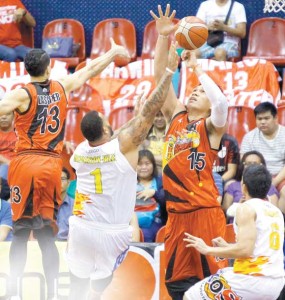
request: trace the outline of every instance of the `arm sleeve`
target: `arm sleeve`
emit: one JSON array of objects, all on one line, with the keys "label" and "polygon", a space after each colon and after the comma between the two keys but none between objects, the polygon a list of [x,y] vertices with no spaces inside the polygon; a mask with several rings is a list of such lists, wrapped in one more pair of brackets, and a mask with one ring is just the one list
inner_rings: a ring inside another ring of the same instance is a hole
[{"label": "arm sleeve", "polygon": [[205,73],[203,73],[203,74],[199,76],[199,80],[203,87],[206,94],[208,98],[211,103],[211,120],[212,124],[216,127],[221,127],[225,126],[227,120],[228,110],[228,104],[227,100],[225,96],[215,82]]}]

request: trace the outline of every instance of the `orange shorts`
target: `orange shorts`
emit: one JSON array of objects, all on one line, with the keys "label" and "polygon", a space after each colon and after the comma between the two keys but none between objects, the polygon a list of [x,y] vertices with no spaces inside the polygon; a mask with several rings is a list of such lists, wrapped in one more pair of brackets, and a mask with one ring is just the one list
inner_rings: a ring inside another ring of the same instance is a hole
[{"label": "orange shorts", "polygon": [[11,195],[12,217],[14,224],[14,231],[21,228],[40,229],[45,225],[49,225],[53,227],[55,234],[57,230],[56,219],[58,209],[61,204],[61,179],[62,161],[60,156],[38,151],[37,153],[19,154],[11,161],[8,173],[8,182],[10,186]]},{"label": "orange shorts", "polygon": [[[197,277],[201,279],[211,274],[215,274],[218,269],[226,267],[229,261],[212,256],[203,256],[199,252],[193,248],[186,248],[183,239],[185,237],[184,233],[186,232],[203,239],[208,245],[212,245],[212,239],[216,237],[225,237],[226,223],[224,213],[220,207],[215,207],[213,208],[202,208],[191,212],[183,213],[178,213],[168,212],[168,220],[166,225],[165,238],[166,268],[166,282],[171,282],[183,280],[192,277]],[[204,259],[202,262],[202,256]]]}]

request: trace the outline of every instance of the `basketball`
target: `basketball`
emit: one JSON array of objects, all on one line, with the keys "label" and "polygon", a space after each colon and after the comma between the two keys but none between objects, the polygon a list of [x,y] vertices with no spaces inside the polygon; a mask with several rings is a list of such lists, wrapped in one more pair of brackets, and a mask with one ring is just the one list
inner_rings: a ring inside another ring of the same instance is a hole
[{"label": "basketball", "polygon": [[207,41],[208,35],[208,29],[206,24],[200,19],[194,16],[187,16],[180,20],[177,30],[175,32],[175,38],[179,45],[183,48],[188,50],[192,50],[196,49],[200,47]]}]

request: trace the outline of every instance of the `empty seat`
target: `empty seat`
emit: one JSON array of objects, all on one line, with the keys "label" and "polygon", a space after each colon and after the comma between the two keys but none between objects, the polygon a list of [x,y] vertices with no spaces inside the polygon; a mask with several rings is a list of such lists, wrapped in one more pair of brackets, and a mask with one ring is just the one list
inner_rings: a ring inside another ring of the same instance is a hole
[{"label": "empty seat", "polygon": [[162,243],[164,242],[165,234],[165,226],[163,226],[157,231],[155,241],[157,243]]},{"label": "empty seat", "polygon": [[92,45],[91,54],[91,58],[95,58],[105,53],[109,50],[111,46],[109,39],[111,36],[116,43],[125,47],[129,52],[130,60],[123,58],[117,57],[115,60],[115,64],[118,66],[122,66],[126,65],[130,61],[135,61],[137,57],[136,31],[134,24],[130,20],[122,18],[112,18],[110,19],[106,19],[96,24],[93,31]]},{"label": "empty seat", "polygon": [[83,106],[88,108],[91,110],[95,110],[104,113],[103,102],[102,96],[101,96],[99,92],[86,83],[78,89],[70,93],[69,98],[69,105],[79,106]]},{"label": "empty seat", "polygon": [[68,106],[67,111],[66,123],[65,128],[65,140],[72,142],[76,146],[84,140],[84,138],[81,132],[80,125],[82,119],[85,115],[86,113],[90,111],[89,109],[85,107],[75,106]]},{"label": "empty seat", "polygon": [[[147,23],[144,29],[143,42],[141,58],[144,59],[153,59],[154,57],[156,43],[158,35],[156,28],[156,24],[155,20],[151,20],[151,21]],[[169,42],[169,44],[171,40],[175,41],[174,34],[173,32],[170,37]],[[173,21],[175,24],[179,22],[179,19],[174,19]]]},{"label": "empty seat", "polygon": [[59,60],[67,62],[69,67],[76,67],[80,62],[84,60],[86,56],[85,39],[84,27],[82,23],[74,19],[57,19],[47,23],[44,28],[42,38],[55,37],[73,37],[74,47],[74,52],[75,52],[73,57],[63,58],[56,58]]},{"label": "empty seat", "polygon": [[108,119],[111,126],[114,131],[126,123],[131,119],[134,117],[134,106],[123,106],[116,108],[111,111]]},{"label": "empty seat", "polygon": [[264,18],[258,19],[251,24],[249,32],[248,45],[246,54],[244,58],[260,58],[265,59],[269,61],[278,66],[282,66],[285,65],[285,44],[284,40],[285,32],[285,19],[276,17],[268,17]]},{"label": "empty seat", "polygon": [[256,127],[255,117],[253,109],[249,107],[241,106],[231,106],[228,110],[228,128],[227,132],[236,138],[240,146],[243,137],[245,134]]}]

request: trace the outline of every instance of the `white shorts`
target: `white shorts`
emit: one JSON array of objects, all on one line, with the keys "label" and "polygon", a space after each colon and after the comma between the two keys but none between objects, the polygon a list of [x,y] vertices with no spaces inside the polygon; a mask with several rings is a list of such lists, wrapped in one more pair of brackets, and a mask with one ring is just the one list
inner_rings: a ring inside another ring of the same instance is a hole
[{"label": "white shorts", "polygon": [[102,279],[110,276],[113,272],[123,261],[127,253],[132,237],[132,227],[127,224],[115,224],[106,224],[98,223],[80,218],[72,215],[69,219],[69,233],[66,257],[70,271],[76,276],[80,278],[89,278],[92,280]]},{"label": "white shorts", "polygon": [[284,286],[284,277],[277,278],[273,278],[257,276],[252,276],[234,273],[232,268],[226,268],[221,270],[220,270],[215,274],[202,280],[190,288],[185,294],[185,299],[190,300],[230,299],[237,300],[241,299],[248,300],[276,300]]}]

